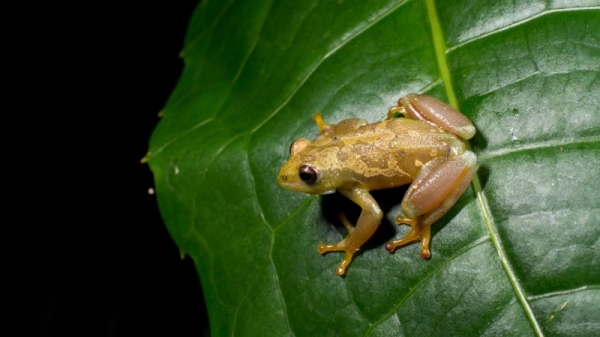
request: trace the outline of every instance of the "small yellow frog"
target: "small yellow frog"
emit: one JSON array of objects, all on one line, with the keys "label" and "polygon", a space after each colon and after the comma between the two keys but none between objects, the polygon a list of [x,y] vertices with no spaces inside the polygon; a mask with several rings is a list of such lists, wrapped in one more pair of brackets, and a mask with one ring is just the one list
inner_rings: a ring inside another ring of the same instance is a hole
[{"label": "small yellow frog", "polygon": [[[386,243],[385,248],[391,253],[398,247],[414,241],[421,241],[421,258],[430,258],[430,226],[451,208],[470,183],[476,167],[476,155],[465,147],[465,141],[473,137],[476,131],[469,119],[448,105],[430,96],[412,94],[398,100],[398,105],[390,109],[386,120],[370,124],[365,120],[356,118],[344,120],[337,124],[327,124],[319,113],[312,116],[321,132],[312,142],[304,138],[294,141],[290,148],[290,158],[281,168],[278,178],[279,185],[287,189],[312,194],[326,194],[338,191],[360,206],[362,211],[355,227],[341,213],[340,220],[348,231],[347,237],[335,244],[319,244],[318,249],[320,254],[335,251],[344,251],[344,259],[336,270],[337,275],[344,275],[354,255],[374,233],[383,217],[383,213],[369,191],[390,188],[411,183],[401,203],[402,215],[397,217],[397,223],[410,225],[412,229],[404,238]],[[407,118],[395,118],[399,113]]]}]

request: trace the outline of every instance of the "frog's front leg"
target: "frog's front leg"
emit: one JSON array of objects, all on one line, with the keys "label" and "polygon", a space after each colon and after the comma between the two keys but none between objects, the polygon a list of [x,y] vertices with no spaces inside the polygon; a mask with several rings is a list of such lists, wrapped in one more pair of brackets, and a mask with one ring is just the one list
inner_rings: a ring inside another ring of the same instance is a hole
[{"label": "frog's front leg", "polygon": [[358,129],[360,127],[368,124],[366,120],[357,118],[352,118],[343,120],[336,124],[329,124],[325,122],[320,113],[313,114],[313,119],[317,125],[319,129],[320,133],[315,140],[325,138],[329,138],[347,131]]},{"label": "frog's front leg", "polygon": [[338,191],[360,206],[362,211],[355,227],[354,227],[346,220],[345,216],[341,215],[340,219],[348,230],[348,235],[342,240],[335,244],[320,244],[318,248],[319,254],[324,254],[328,252],[339,251],[344,251],[344,258],[342,262],[335,271],[339,276],[344,275],[348,266],[352,260],[355,253],[359,251],[360,247],[371,237],[377,228],[383,216],[383,213],[375,200],[366,188],[360,186],[347,189],[339,189]]},{"label": "frog's front leg", "polygon": [[387,243],[384,248],[392,253],[397,247],[416,241],[421,241],[421,257],[430,258],[430,226],[445,214],[454,204],[468,186],[475,171],[476,165],[476,155],[469,150],[459,155],[448,159],[440,158],[431,161],[425,164],[409,188],[401,204],[401,208],[403,215],[397,218],[397,223],[412,226],[411,230],[404,238]]}]

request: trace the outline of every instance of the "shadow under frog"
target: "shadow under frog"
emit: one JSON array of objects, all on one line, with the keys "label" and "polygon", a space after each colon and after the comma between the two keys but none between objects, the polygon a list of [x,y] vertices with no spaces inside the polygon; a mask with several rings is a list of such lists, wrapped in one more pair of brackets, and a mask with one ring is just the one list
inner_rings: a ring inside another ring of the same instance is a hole
[{"label": "shadow under frog", "polygon": [[[339,233],[343,236],[347,234],[345,229],[338,216],[343,213],[351,223],[356,223],[362,210],[353,202],[339,193],[325,195],[321,198],[322,214],[326,221],[336,227]],[[379,205],[384,214],[393,214],[398,212],[398,206],[401,202],[402,198],[406,191],[406,186],[402,186],[396,188],[373,191],[371,193]],[[362,250],[380,247],[398,234],[393,225],[384,215],[379,226],[373,235],[361,248]]]},{"label": "shadow under frog", "polygon": [[[349,199],[338,193],[324,195],[321,199],[321,203],[322,215],[328,223],[335,227],[338,233],[343,236],[347,234],[345,229],[339,218],[340,214],[344,213],[348,220],[352,223],[356,223],[361,213],[361,209]],[[379,226],[371,238],[362,246],[360,251],[354,255],[359,256],[363,250],[379,248],[394,238],[400,235],[406,235],[408,230],[403,226],[389,221],[388,217],[384,216]],[[400,213],[399,206],[407,190],[407,186],[402,186],[394,188],[372,191],[371,194],[378,203],[384,214],[396,214]],[[436,226],[432,226],[431,235],[433,237],[465,207],[470,201],[470,199],[464,198],[459,198],[455,205],[436,222]]]}]

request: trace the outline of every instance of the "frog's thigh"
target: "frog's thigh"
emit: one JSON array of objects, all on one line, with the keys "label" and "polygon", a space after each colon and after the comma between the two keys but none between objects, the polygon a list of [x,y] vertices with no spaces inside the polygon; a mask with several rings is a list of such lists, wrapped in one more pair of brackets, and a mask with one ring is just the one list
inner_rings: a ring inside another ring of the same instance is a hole
[{"label": "frog's thigh", "polygon": [[453,206],[456,201],[468,186],[475,171],[476,165],[476,157],[474,153],[470,151],[466,151],[458,156],[452,157],[440,163],[434,162],[428,167],[424,166],[423,169],[410,186],[402,202],[401,207],[402,211],[407,218],[414,219],[422,215],[426,215],[422,222],[431,224],[441,217],[447,210]]}]

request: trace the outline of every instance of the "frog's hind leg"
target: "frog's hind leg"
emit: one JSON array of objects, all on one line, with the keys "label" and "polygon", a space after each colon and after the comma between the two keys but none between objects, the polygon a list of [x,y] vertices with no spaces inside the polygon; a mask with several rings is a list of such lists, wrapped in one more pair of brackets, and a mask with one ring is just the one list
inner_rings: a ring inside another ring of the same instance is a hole
[{"label": "frog's hind leg", "polygon": [[447,159],[436,159],[426,164],[410,186],[401,204],[401,209],[404,216],[400,216],[396,219],[398,224],[406,224],[412,227],[410,232],[403,238],[389,242],[384,246],[391,253],[398,247],[416,241],[421,241],[421,249],[420,254],[422,258],[429,258],[431,255],[430,251],[431,225],[440,218],[452,207],[468,186],[475,171],[476,165],[476,156],[470,151],[466,151],[461,155]]}]

